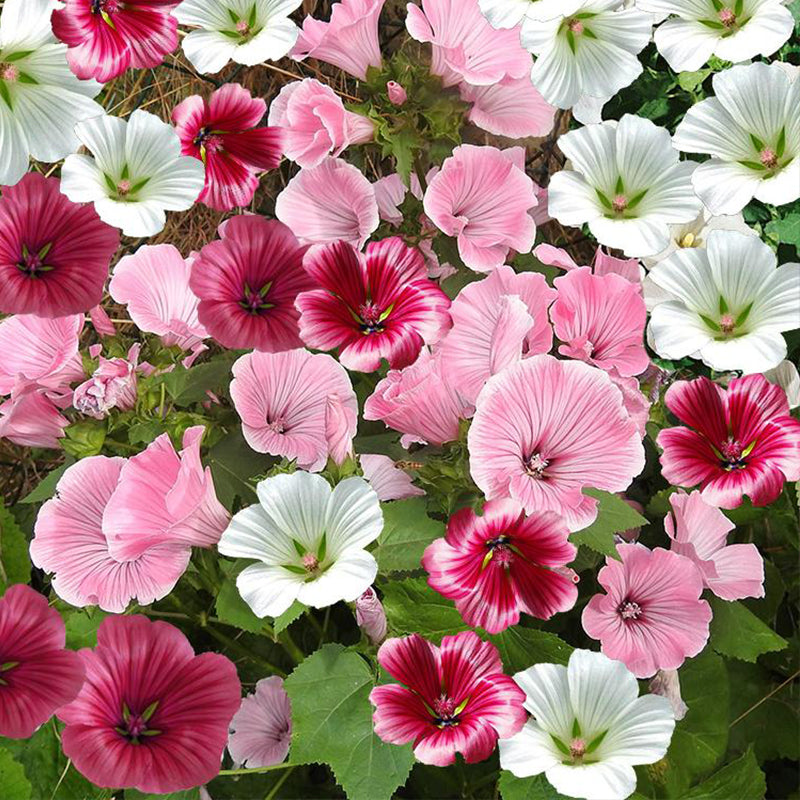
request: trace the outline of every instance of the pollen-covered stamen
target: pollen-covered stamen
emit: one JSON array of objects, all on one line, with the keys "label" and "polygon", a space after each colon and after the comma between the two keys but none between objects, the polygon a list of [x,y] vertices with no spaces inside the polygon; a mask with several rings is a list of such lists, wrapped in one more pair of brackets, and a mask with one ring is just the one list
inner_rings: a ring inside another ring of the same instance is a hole
[{"label": "pollen-covered stamen", "polygon": [[459,723],[459,716],[467,704],[466,700],[459,704],[453,699],[442,693],[433,703],[432,710],[434,717],[433,723],[440,728],[457,726]]},{"label": "pollen-covered stamen", "polygon": [[731,436],[719,447],[720,462],[721,466],[727,471],[731,471],[737,469],[744,469],[747,465],[746,457],[751,453],[755,445],[755,441],[746,446]]},{"label": "pollen-covered stamen", "polygon": [[695,234],[691,232],[685,234],[679,242],[679,246],[682,248],[692,248],[700,245]]},{"label": "pollen-covered stamen", "polygon": [[91,7],[91,13],[96,14],[107,14],[105,15],[116,13],[119,9],[120,4],[118,0],[92,0]]},{"label": "pollen-covered stamen", "polygon": [[9,82],[16,82],[19,78],[20,73],[18,68],[13,64],[0,62],[0,79]]},{"label": "pollen-covered stamen", "polygon": [[619,214],[624,212],[628,208],[629,200],[626,195],[622,194],[616,194],[612,201],[612,207],[615,212]]},{"label": "pollen-covered stamen", "polygon": [[727,313],[722,315],[719,320],[719,326],[722,333],[726,335],[732,334],[735,330],[736,325],[734,317],[730,314]]},{"label": "pollen-covered stamen", "polygon": [[131,191],[131,183],[128,179],[123,179],[118,181],[116,186],[117,194],[121,197],[125,197],[129,195]]},{"label": "pollen-covered stamen", "polygon": [[766,147],[759,153],[759,159],[761,164],[768,169],[772,169],[778,166],[778,155],[772,148]]},{"label": "pollen-covered stamen", "polygon": [[267,421],[267,427],[273,432],[281,434],[285,432],[286,428],[285,421],[283,417],[278,417],[271,421]]},{"label": "pollen-covered stamen", "polygon": [[576,35],[582,35],[584,32],[584,26],[581,20],[576,18],[574,18],[569,20],[567,24],[569,31]]},{"label": "pollen-covered stamen", "polygon": [[223,139],[221,135],[211,131],[205,127],[200,129],[193,140],[193,144],[206,152],[217,152],[223,149]]},{"label": "pollen-covered stamen", "polygon": [[549,464],[549,460],[544,458],[540,453],[532,453],[524,462],[525,470],[526,474],[537,479],[544,477],[544,471]]},{"label": "pollen-covered stamen", "polygon": [[383,312],[377,305],[370,301],[359,306],[360,327],[363,333],[368,334],[382,332],[384,328],[382,324],[383,316]]},{"label": "pollen-covered stamen", "polygon": [[302,563],[305,570],[310,573],[315,572],[319,567],[319,560],[316,554],[308,552],[302,556]]},{"label": "pollen-covered stamen", "polygon": [[149,722],[159,705],[157,700],[148,706],[145,710],[140,713],[132,713],[126,703],[123,703],[122,710],[122,721],[113,729],[132,744],[139,744],[142,737],[154,737],[160,735],[162,731],[149,727]]},{"label": "pollen-covered stamen", "polygon": [[619,605],[618,611],[623,620],[637,619],[641,616],[642,612],[641,606],[637,603],[629,600],[627,600]]},{"label": "pollen-covered stamen", "polygon": [[272,281],[265,283],[259,290],[253,290],[246,282],[243,288],[243,293],[242,298],[239,302],[239,306],[252,315],[257,316],[266,311],[274,307],[274,304],[265,301],[272,285]]},{"label": "pollen-covered stamen", "polygon": [[731,28],[735,26],[737,22],[737,18],[735,13],[732,9],[725,7],[718,12],[718,17],[721,23],[727,28]]},{"label": "pollen-covered stamen", "polygon": [[241,36],[245,37],[250,34],[250,27],[247,21],[243,20],[239,20],[235,26],[236,30]]},{"label": "pollen-covered stamen", "polygon": [[569,747],[570,755],[574,762],[582,760],[586,753],[588,744],[582,737],[575,737],[570,742]]}]

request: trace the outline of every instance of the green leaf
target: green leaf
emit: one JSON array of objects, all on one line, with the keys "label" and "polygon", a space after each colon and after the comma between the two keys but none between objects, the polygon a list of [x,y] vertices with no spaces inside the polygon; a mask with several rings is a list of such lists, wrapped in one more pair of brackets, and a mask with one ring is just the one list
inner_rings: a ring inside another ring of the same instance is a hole
[{"label": "green leaf", "polygon": [[262,474],[275,462],[268,456],[254,452],[245,441],[240,428],[238,426],[209,449],[206,461],[211,468],[218,499],[229,510],[233,510],[236,498],[240,497],[244,505],[249,505],[257,501],[255,485],[249,480],[253,477]]},{"label": "green leaf", "polygon": [[68,456],[63,464],[49,472],[31,492],[19,501],[22,504],[30,504],[42,502],[54,496],[57,483],[70,465],[74,463],[75,459]]},{"label": "green leaf", "polygon": [[384,518],[384,527],[373,554],[378,562],[380,573],[387,573],[419,569],[421,558],[426,547],[437,538],[442,537],[445,532],[445,524],[428,517],[425,499],[420,496],[381,504]]},{"label": "green leaf", "polygon": [[770,222],[765,227],[766,233],[774,237],[780,242],[793,245],[800,250],[800,213],[791,213],[782,219],[778,219]]},{"label": "green leaf", "polygon": [[66,644],[69,649],[78,650],[82,648],[95,647],[97,640],[97,631],[100,625],[108,615],[99,608],[94,607],[71,611],[66,619]]},{"label": "green leaf", "polygon": [[74,423],[65,428],[66,437],[61,440],[62,448],[69,454],[78,459],[91,456],[97,455],[101,452],[106,436],[106,420],[96,420],[92,419]]},{"label": "green leaf", "polygon": [[285,687],[292,704],[292,738],[290,761],[297,763],[323,762],[330,765],[336,779],[350,800],[389,800],[397,788],[405,783],[414,761],[411,745],[397,746],[384,743],[373,733],[372,708],[368,698],[374,684],[372,671],[363,657],[337,644],[328,644],[306,659],[286,678]]},{"label": "green leaf", "polygon": [[685,796],[685,800],[729,800],[734,797],[738,800],[763,800],[766,793],[766,782],[764,774],[759,767],[752,749],[750,747],[743,756],[724,767],[702,783],[692,788]]},{"label": "green leaf", "polygon": [[561,800],[565,797],[558,793],[547,780],[544,775],[538,775],[526,778],[518,778],[510,772],[503,770],[500,775],[498,786],[502,800]]},{"label": "green leaf", "polygon": [[217,617],[223,622],[252,633],[262,633],[264,629],[264,620],[257,617],[240,595],[235,583],[235,579],[227,576],[223,581],[216,599],[216,609]]},{"label": "green leaf", "polygon": [[307,608],[303,603],[295,600],[287,610],[274,619],[274,633],[276,637],[287,628],[305,612]]},{"label": "green leaf", "polygon": [[401,581],[394,580],[382,587],[384,591],[383,603],[389,625],[393,632],[399,634],[417,633],[438,643],[443,636],[469,629],[462,619],[454,604],[430,588],[424,578],[408,578]]},{"label": "green leaf", "polygon": [[31,798],[32,789],[30,781],[26,777],[23,766],[15,760],[10,752],[4,748],[0,748],[0,786],[2,786],[2,794],[3,800],[27,800]]},{"label": "green leaf", "polygon": [[12,512],[0,503],[0,593],[12,584],[21,583],[27,583],[30,579],[31,565],[28,553],[28,544],[26,536],[18,524]]},{"label": "green leaf", "polygon": [[693,91],[699,87],[712,72],[712,70],[707,68],[696,71],[688,72],[681,72],[678,76],[678,83],[681,88],[687,91]]},{"label": "green leaf", "polygon": [[185,406],[208,399],[207,391],[214,391],[218,392],[227,387],[230,381],[230,372],[232,364],[238,354],[233,351],[208,362],[187,369],[178,365],[173,371],[160,376],[170,397],[176,405]]},{"label": "green leaf", "polygon": [[717,652],[724,656],[736,658],[752,663],[763,653],[782,650],[788,643],[750,611],[740,602],[728,602],[712,596],[710,601],[713,612],[710,641],[711,647]]},{"label": "green leaf", "polygon": [[146,794],[134,789],[129,788],[125,790],[125,800],[200,800],[200,787],[191,789],[167,794]]},{"label": "green leaf", "polygon": [[586,546],[604,555],[618,559],[613,534],[634,528],[638,528],[647,524],[647,520],[624,501],[616,495],[594,489],[586,489],[583,493],[598,500],[598,516],[594,523],[588,527],[571,535],[570,540],[573,544]]},{"label": "green leaf", "polygon": [[574,648],[555,634],[533,628],[526,628],[516,625],[498,634],[487,637],[498,649],[507,674],[513,674],[538,663],[553,663],[566,665]]}]

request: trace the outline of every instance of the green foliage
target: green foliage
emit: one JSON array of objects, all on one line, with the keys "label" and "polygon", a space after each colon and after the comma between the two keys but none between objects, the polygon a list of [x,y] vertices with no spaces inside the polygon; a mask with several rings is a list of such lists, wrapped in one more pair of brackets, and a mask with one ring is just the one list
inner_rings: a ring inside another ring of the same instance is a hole
[{"label": "green foliage", "polygon": [[486,637],[498,648],[506,674],[513,674],[538,663],[553,663],[566,665],[574,648],[555,634],[533,628],[525,628],[518,624],[498,634]]},{"label": "green foliage", "polygon": [[257,617],[241,596],[236,586],[235,577],[225,577],[219,590],[215,605],[217,617],[223,622],[252,633],[261,633],[264,629],[264,620]]},{"label": "green foliage", "polygon": [[74,463],[74,459],[68,456],[63,464],[57,467],[48,473],[32,491],[19,501],[22,504],[32,504],[42,502],[54,496],[57,484],[61,477],[71,464]]},{"label": "green foliage", "polygon": [[28,542],[24,534],[10,510],[0,503],[0,593],[12,584],[29,582],[30,576],[31,564],[28,554]]},{"label": "green foliage", "polygon": [[547,780],[543,774],[525,778],[518,778],[508,771],[503,770],[498,781],[498,787],[502,800],[565,800],[565,796],[558,793]]},{"label": "green foliage", "polygon": [[763,653],[782,650],[788,643],[750,611],[740,601],[728,602],[712,596],[710,600],[713,612],[710,643],[714,650],[725,656],[741,659],[752,663]]},{"label": "green foliage", "polygon": [[75,422],[64,429],[65,437],[61,440],[61,444],[66,453],[76,458],[83,458],[100,454],[104,445],[107,431],[105,420],[85,419],[79,422]]},{"label": "green foliage", "polygon": [[12,754],[7,750],[0,747],[0,783],[4,800],[30,800],[32,788],[22,765],[13,759]]},{"label": "green foliage", "polygon": [[380,572],[384,574],[419,569],[421,558],[426,547],[437,538],[442,537],[445,532],[444,524],[428,516],[425,498],[415,497],[407,499],[383,503],[384,528],[378,540],[374,555],[378,563]]},{"label": "green foliage", "polygon": [[768,223],[765,228],[766,233],[778,241],[794,246],[800,253],[800,213],[793,213],[781,218],[777,219]]},{"label": "green foliage", "polygon": [[407,578],[403,580],[395,579],[381,587],[384,593],[383,603],[391,633],[397,635],[409,634],[415,632],[438,643],[443,636],[469,629],[452,602],[431,589],[424,578]]},{"label": "green foliage", "polygon": [[108,615],[96,606],[83,609],[75,609],[68,612],[65,619],[66,635],[66,644],[68,648],[76,650],[96,646],[97,632],[102,622]]},{"label": "green foliage", "polygon": [[712,776],[697,786],[693,787],[685,796],[685,800],[729,800],[734,797],[738,800],[762,800],[766,792],[766,781],[763,773],[759,768],[752,749],[748,749],[744,755],[721,769]]},{"label": "green foliage", "polygon": [[306,606],[298,601],[294,601],[290,607],[285,612],[274,619],[274,625],[273,630],[276,637],[285,630],[307,610]]},{"label": "green foliage", "polygon": [[205,461],[211,468],[218,500],[229,510],[234,510],[239,500],[239,507],[257,503],[255,484],[252,478],[265,472],[275,460],[262,454],[256,453],[248,446],[239,427],[226,435],[210,448]]},{"label": "green foliage", "polygon": [[594,489],[585,489],[584,494],[598,499],[598,515],[596,520],[588,527],[571,535],[569,540],[575,544],[584,546],[604,555],[619,559],[614,541],[614,534],[630,529],[640,527],[647,524],[647,520],[623,500],[616,495]]}]

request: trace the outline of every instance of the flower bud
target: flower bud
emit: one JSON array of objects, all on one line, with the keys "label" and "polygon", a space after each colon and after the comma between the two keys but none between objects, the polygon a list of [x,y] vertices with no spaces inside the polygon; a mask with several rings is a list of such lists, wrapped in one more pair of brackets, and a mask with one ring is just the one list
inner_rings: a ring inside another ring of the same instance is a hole
[{"label": "flower bud", "polygon": [[407,93],[403,86],[394,81],[388,81],[386,85],[387,92],[390,102],[398,106],[403,105],[407,99]]},{"label": "flower bud", "polygon": [[386,616],[382,604],[373,588],[369,587],[356,601],[356,620],[359,626],[373,645],[378,645],[386,638],[387,628]]}]

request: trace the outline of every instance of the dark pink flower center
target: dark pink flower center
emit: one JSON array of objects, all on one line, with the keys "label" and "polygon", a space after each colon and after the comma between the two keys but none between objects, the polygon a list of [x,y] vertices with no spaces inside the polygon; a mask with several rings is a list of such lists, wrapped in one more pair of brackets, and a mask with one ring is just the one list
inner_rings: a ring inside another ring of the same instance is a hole
[{"label": "dark pink flower center", "polygon": [[735,12],[729,8],[722,8],[718,13],[718,18],[723,25],[728,28],[735,26],[737,20]]},{"label": "dark pink flower center", "polygon": [[16,265],[20,271],[27,276],[33,278],[40,277],[44,274],[53,271],[55,267],[45,262],[46,257],[52,247],[52,243],[50,243],[34,252],[23,243],[19,258]]},{"label": "dark pink flower center", "polygon": [[4,686],[8,685],[8,681],[3,677],[3,673],[7,677],[12,670],[19,665],[19,662],[13,661],[8,661],[0,664],[0,686]]},{"label": "dark pink flower center", "polygon": [[120,4],[119,0],[92,0],[91,7],[91,12],[94,14],[102,14],[109,15],[115,13],[120,10]]},{"label": "dark pink flower center", "polygon": [[718,453],[720,457],[720,463],[723,469],[727,471],[745,469],[747,465],[747,457],[753,449],[755,441],[746,447],[732,436],[729,436],[727,440],[720,446]]},{"label": "dark pink flower center", "polygon": [[202,127],[193,140],[193,144],[206,152],[210,152],[214,153],[224,149],[222,136],[217,132],[212,131],[205,127]]},{"label": "dark pink flower center", "polygon": [[440,728],[453,727],[459,724],[459,715],[466,705],[466,701],[458,705],[455,700],[443,693],[433,702],[434,724]]},{"label": "dark pink flower center", "polygon": [[641,606],[637,603],[627,599],[619,605],[618,611],[623,620],[638,619],[643,612]]},{"label": "dark pink flower center", "polygon": [[766,147],[760,152],[759,157],[761,164],[768,169],[773,169],[778,166],[778,155],[772,148]]},{"label": "dark pink flower center", "polygon": [[376,305],[373,302],[369,301],[359,306],[360,329],[365,334],[379,333],[384,330],[383,321],[383,311]]},{"label": "dark pink flower center", "polygon": [[248,313],[254,316],[258,316],[262,314],[266,311],[274,307],[274,304],[266,302],[266,299],[273,282],[268,280],[258,291],[252,290],[246,282],[243,288],[242,298],[239,302],[239,306]]},{"label": "dark pink flower center", "polygon": [[486,555],[484,562],[484,566],[488,565],[489,561],[499,566],[508,567],[513,563],[515,557],[510,537],[502,535],[485,541],[485,545],[489,551]]},{"label": "dark pink flower center", "polygon": [[122,707],[122,720],[114,730],[132,744],[138,745],[143,737],[150,738],[160,735],[162,731],[149,727],[149,722],[158,707],[159,702],[155,701],[140,713],[133,713],[125,702]]},{"label": "dark pink flower center", "polygon": [[549,460],[545,458],[538,452],[534,452],[529,457],[524,460],[524,465],[526,474],[533,478],[540,479],[544,477],[544,470],[549,466]]}]

